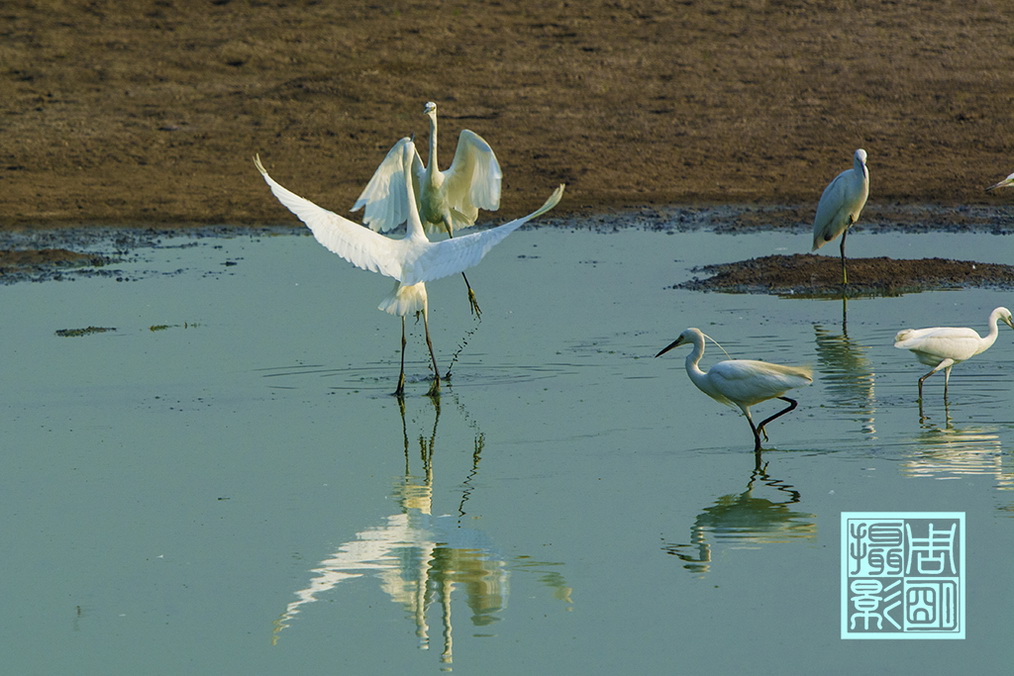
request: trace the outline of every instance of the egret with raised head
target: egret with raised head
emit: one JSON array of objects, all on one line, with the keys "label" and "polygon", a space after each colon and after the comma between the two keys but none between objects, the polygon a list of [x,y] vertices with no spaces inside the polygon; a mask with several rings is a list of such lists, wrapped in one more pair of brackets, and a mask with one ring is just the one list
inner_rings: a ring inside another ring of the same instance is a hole
[{"label": "egret with raised head", "polygon": [[848,228],[856,222],[867,200],[869,191],[869,170],[866,163],[868,155],[864,149],[857,149],[854,154],[854,168],[842,172],[825,188],[819,201],[813,225],[813,252],[841,235],[840,250],[843,284],[848,284],[846,265],[845,244]]},{"label": "egret with raised head", "polygon": [[[487,142],[469,129],[461,130],[453,162],[445,172],[438,169],[437,105],[427,101],[423,112],[430,119],[429,162],[425,167],[416,152],[411,167],[412,185],[425,232],[444,232],[452,238],[455,231],[474,225],[480,209],[495,211],[500,206],[502,171],[493,151]],[[365,207],[363,222],[375,231],[384,232],[395,228],[407,220],[408,214],[398,191],[391,188],[402,181],[401,145],[414,143],[410,138],[402,138],[388,153],[352,208],[353,212]],[[477,317],[482,313],[466,276],[462,273],[468,292],[470,308]]]},{"label": "egret with raised head", "polygon": [[426,339],[435,376],[429,392],[433,396],[439,391],[440,377],[428,329],[428,299],[424,283],[461,272],[477,264],[497,244],[522,225],[554,207],[562,197],[564,186],[560,185],[540,208],[528,215],[491,229],[433,243],[427,239],[416,205],[409,170],[415,155],[414,145],[407,143],[400,146],[404,180],[398,185],[392,185],[393,191],[399,192],[407,214],[407,228],[404,237],[395,239],[375,232],[319,206],[291,192],[272,179],[256,156],[255,165],[277,199],[309,227],[317,241],[326,248],[359,268],[383,274],[396,280],[393,290],[377,308],[402,318],[401,369],[395,395],[402,396],[404,389],[405,316],[422,314]]},{"label": "egret with raised head", "polygon": [[[690,343],[693,347],[685,362],[686,371],[692,382],[704,393],[721,403],[739,408],[747,419],[754,437],[756,451],[761,450],[761,433],[767,439],[765,425],[796,408],[798,402],[783,395],[789,390],[813,383],[810,369],[753,360],[733,359],[719,362],[705,372],[698,366],[705,349],[705,335],[698,328],[688,328],[682,332],[676,340],[658,352],[655,356],[659,357],[675,347]],[[760,424],[755,427],[749,407],[773,398],[777,398],[789,403],[788,407],[763,420]]]},{"label": "egret with raised head", "polygon": [[983,352],[993,345],[997,338],[999,331],[998,322],[1002,321],[1014,330],[1014,321],[1010,310],[1004,307],[997,307],[990,314],[988,320],[988,332],[986,336],[980,336],[974,329],[963,327],[937,327],[918,329],[906,329],[897,333],[894,344],[895,348],[911,350],[921,363],[933,367],[931,371],[919,378],[918,385],[919,401],[922,401],[923,382],[929,377],[943,368],[945,375],[944,395],[946,399],[951,368],[955,365]]}]

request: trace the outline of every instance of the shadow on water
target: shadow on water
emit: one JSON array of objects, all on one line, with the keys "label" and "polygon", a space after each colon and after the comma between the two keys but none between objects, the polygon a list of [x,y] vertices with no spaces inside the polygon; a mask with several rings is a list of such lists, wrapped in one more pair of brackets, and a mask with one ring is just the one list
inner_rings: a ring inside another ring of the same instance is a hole
[{"label": "shadow on water", "polygon": [[305,588],[295,592],[296,597],[274,623],[272,643],[276,644],[306,606],[335,591],[340,584],[361,578],[375,578],[393,603],[402,607],[406,618],[414,624],[420,649],[429,650],[431,633],[428,615],[431,605],[439,606],[442,642],[441,663],[449,667],[453,661],[453,636],[452,599],[457,591],[471,611],[470,621],[474,627],[485,627],[500,620],[508,605],[510,572],[514,571],[535,572],[540,582],[552,589],[555,597],[570,605],[571,590],[560,573],[551,569],[562,564],[536,561],[527,556],[506,556],[486,532],[461,526],[469,498],[473,493],[486,438],[457,397],[450,397],[475,433],[470,471],[459,485],[461,492],[455,514],[434,515],[435,453],[442,410],[440,396],[424,398],[434,414],[429,425],[406,414],[406,400],[399,398],[405,466],[403,475],[396,478],[389,495],[399,505],[398,511],[382,520],[380,524],[364,528],[309,572],[314,574]]},{"label": "shadow on water", "polygon": [[687,570],[697,573],[708,573],[713,559],[713,548],[719,544],[729,548],[787,542],[815,538],[817,533],[816,515],[793,510],[791,506],[801,502],[801,493],[791,485],[769,475],[767,471],[768,463],[763,461],[763,450],[754,453],[754,464],[745,489],[741,492],[721,496],[699,513],[690,529],[690,543],[666,543],[662,550],[680,559]]}]

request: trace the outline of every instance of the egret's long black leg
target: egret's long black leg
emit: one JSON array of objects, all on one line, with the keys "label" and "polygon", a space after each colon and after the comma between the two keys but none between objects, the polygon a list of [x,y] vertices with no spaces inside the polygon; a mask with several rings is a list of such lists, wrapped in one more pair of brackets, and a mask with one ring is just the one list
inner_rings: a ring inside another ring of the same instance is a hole
[{"label": "egret's long black leg", "polygon": [[401,354],[401,362],[399,378],[397,388],[393,394],[399,397],[403,397],[404,393],[405,376],[404,369],[406,344],[405,327],[405,319],[402,315]]},{"label": "egret's long black leg", "polygon": [[848,231],[848,226],[842,233],[840,247],[840,251],[843,281],[843,285],[848,285],[846,264],[845,247],[846,236]]},{"label": "egret's long black leg", "polygon": [[791,411],[797,407],[797,401],[794,400],[787,397],[778,397],[778,399],[789,402],[789,406],[762,421],[758,427],[758,432],[764,432],[764,428],[768,423],[781,416]]},{"label": "egret's long black leg", "polygon": [[439,393],[440,385],[440,376],[428,328],[428,312],[424,310],[423,313],[424,329],[426,341],[430,353],[434,374],[433,382],[428,392],[428,396],[434,396]]},{"label": "egret's long black leg", "polygon": [[[462,276],[467,288],[471,312],[478,318],[481,318],[481,310],[479,306],[474,292],[472,289],[465,273],[461,272]],[[445,218],[444,222],[444,226],[449,238],[453,238],[453,230],[449,222]]]}]

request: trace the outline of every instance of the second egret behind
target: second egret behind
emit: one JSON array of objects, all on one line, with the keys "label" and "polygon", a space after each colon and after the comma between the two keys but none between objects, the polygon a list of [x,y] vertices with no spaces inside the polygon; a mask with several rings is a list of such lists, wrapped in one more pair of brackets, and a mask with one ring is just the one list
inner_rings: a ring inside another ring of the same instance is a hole
[{"label": "second egret behind", "polygon": [[857,149],[854,154],[854,168],[842,172],[825,188],[819,201],[813,225],[813,249],[815,251],[841,234],[840,250],[843,284],[848,284],[845,253],[845,242],[848,228],[856,222],[868,198],[870,177],[867,165],[867,152],[863,149]]},{"label": "second egret behind", "polygon": [[[754,437],[756,452],[761,450],[761,433],[768,439],[764,428],[768,423],[796,408],[798,402],[782,395],[790,389],[812,384],[812,373],[808,368],[788,366],[753,360],[734,359],[719,362],[706,371],[700,370],[699,363],[705,350],[705,335],[698,328],[688,328],[673,342],[654,355],[659,357],[675,347],[689,343],[694,347],[685,362],[686,370],[693,383],[704,393],[721,403],[739,408],[747,419]],[[750,411],[751,406],[776,397],[789,403],[788,407],[767,418],[755,427]]]},{"label": "second egret behind", "polygon": [[963,327],[936,327],[920,329],[904,329],[895,336],[895,348],[911,350],[920,362],[933,367],[931,371],[921,377],[918,382],[919,401],[921,402],[923,383],[928,377],[942,369],[945,371],[944,395],[946,399],[951,368],[955,365],[987,350],[996,340],[999,332],[998,321],[1002,321],[1014,330],[1014,321],[1010,310],[1004,307],[997,307],[989,314],[987,335],[983,338],[974,329]]},{"label": "second egret behind", "polygon": [[[493,211],[498,209],[501,196],[502,170],[492,149],[482,137],[468,129],[460,131],[454,159],[446,172],[438,168],[437,104],[427,101],[423,112],[430,119],[429,164],[424,166],[416,152],[411,167],[412,181],[423,226],[427,233],[442,231],[452,238],[456,230],[474,225],[480,208]],[[383,232],[399,226],[408,216],[398,190],[390,188],[402,180],[401,144],[414,144],[410,138],[402,138],[389,152],[353,206],[352,211],[365,207],[363,222],[373,230]],[[477,316],[482,315],[475,296],[466,276],[462,273],[466,285],[471,310]]]}]

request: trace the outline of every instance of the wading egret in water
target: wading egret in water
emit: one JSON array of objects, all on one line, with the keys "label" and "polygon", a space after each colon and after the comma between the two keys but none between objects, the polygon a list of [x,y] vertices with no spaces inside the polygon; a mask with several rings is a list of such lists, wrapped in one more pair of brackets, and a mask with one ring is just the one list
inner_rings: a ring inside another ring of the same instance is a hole
[{"label": "wading egret in water", "polygon": [[[427,101],[423,111],[430,119],[429,162],[425,167],[416,152],[410,168],[419,212],[426,233],[445,232],[450,238],[459,229],[475,224],[479,209],[498,210],[500,201],[502,174],[500,166],[489,144],[477,134],[467,129],[460,132],[454,159],[446,172],[438,168],[437,105]],[[402,178],[401,145],[414,143],[410,138],[402,138],[388,153],[352,208],[353,212],[365,207],[363,222],[375,231],[386,232],[407,221],[408,215],[399,190],[392,190],[391,185],[400,185]],[[467,288],[471,311],[479,316],[481,311],[466,276],[462,273]]]},{"label": "wading egret in water", "polygon": [[[733,359],[719,362],[706,371],[700,369],[699,364],[705,349],[705,336],[698,328],[688,328],[673,342],[654,355],[658,357],[675,347],[689,343],[694,347],[685,360],[686,371],[697,388],[720,403],[738,407],[748,420],[755,440],[755,452],[761,449],[760,434],[768,438],[764,428],[770,422],[798,406],[796,400],[782,396],[788,390],[813,383],[810,369],[752,360]],[[776,397],[789,403],[788,407],[762,421],[755,427],[749,408],[754,405]]]},{"label": "wading egret in water", "polygon": [[992,191],[992,190],[1004,187],[1009,187],[1014,186],[1014,173],[1012,173],[1001,181],[985,189],[986,192]]},{"label": "wading egret in water", "polygon": [[854,154],[854,168],[842,172],[825,188],[819,201],[813,225],[813,247],[814,251],[841,235],[840,249],[843,283],[847,285],[845,242],[848,229],[858,218],[867,200],[869,191],[869,171],[866,163],[867,153],[862,149],[857,149]]},{"label": "wading egret in water", "polygon": [[974,329],[962,327],[936,327],[920,329],[904,329],[895,336],[895,348],[911,350],[920,362],[933,367],[931,371],[919,378],[918,384],[919,400],[922,400],[923,383],[928,377],[942,369],[945,373],[944,397],[946,398],[951,368],[955,365],[985,351],[994,344],[999,332],[998,321],[1003,321],[1014,330],[1011,311],[1004,307],[998,307],[993,310],[988,319],[988,334],[982,338]]},{"label": "wading egret in water", "polygon": [[[426,339],[434,371],[434,380],[429,392],[432,396],[439,391],[440,378],[428,329],[428,301],[425,282],[456,274],[477,264],[493,247],[526,222],[554,207],[562,197],[564,186],[560,185],[540,208],[528,215],[491,229],[437,242],[430,242],[426,237],[416,206],[410,181],[406,180],[392,189],[400,191],[407,206],[408,224],[405,236],[397,239],[384,236],[329,211],[287,190],[268,175],[259,158],[255,156],[255,164],[277,199],[309,227],[317,241],[329,250],[360,268],[380,273],[396,280],[393,290],[377,308],[402,318],[401,367],[396,395],[402,395],[404,390],[405,317],[410,314],[422,314]],[[405,177],[411,176],[408,171],[415,153],[414,146],[410,143],[401,145]]]}]

